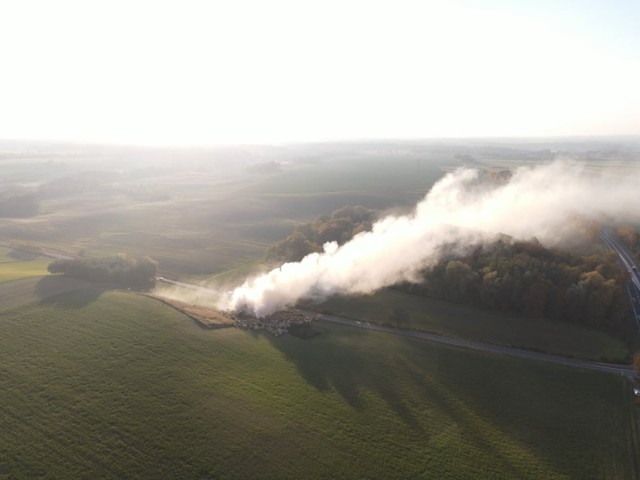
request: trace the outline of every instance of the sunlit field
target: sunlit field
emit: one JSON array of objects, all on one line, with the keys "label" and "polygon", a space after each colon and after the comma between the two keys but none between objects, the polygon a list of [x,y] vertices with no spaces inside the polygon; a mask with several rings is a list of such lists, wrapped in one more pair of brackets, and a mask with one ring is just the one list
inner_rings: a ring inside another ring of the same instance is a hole
[{"label": "sunlit field", "polygon": [[614,376],[578,371],[516,359],[443,347],[415,340],[322,324],[313,326],[322,333],[309,341],[287,336],[276,339],[231,328],[213,331],[202,330],[181,314],[154,300],[129,294],[85,289],[6,310],[0,317],[0,398],[4,435],[0,435],[0,469],[7,478],[329,478],[634,478],[629,456],[631,429],[628,419],[631,399],[623,379]]},{"label": "sunlit field", "polygon": [[36,259],[23,261],[17,260],[9,261],[5,260],[0,262],[0,282],[26,277],[39,276],[47,273],[47,266],[51,260],[43,258],[38,258]]}]

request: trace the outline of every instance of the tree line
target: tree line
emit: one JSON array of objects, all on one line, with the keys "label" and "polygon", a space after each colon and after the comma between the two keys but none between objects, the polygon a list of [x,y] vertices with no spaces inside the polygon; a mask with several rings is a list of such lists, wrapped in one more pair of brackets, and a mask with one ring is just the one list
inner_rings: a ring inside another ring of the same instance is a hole
[{"label": "tree line", "polygon": [[421,282],[416,284],[401,284],[398,288],[412,293],[449,301],[480,306],[489,309],[536,318],[544,318],[582,324],[623,336],[633,332],[633,324],[626,287],[629,275],[621,268],[616,254],[608,251],[587,254],[575,253],[543,247],[537,240],[517,241],[505,236],[500,240],[476,247],[471,254],[458,258],[444,258],[435,265],[423,271]]},{"label": "tree line", "polygon": [[327,242],[335,241],[342,245],[359,233],[370,230],[378,214],[373,210],[360,206],[345,206],[328,215],[320,216],[312,222],[298,226],[288,237],[274,245],[268,252],[268,259],[277,262],[294,262],[300,260],[310,253],[322,251],[322,246]]},{"label": "tree line", "polygon": [[627,247],[630,252],[635,258],[636,262],[640,262],[640,235],[636,229],[632,227],[628,226],[619,226],[615,231],[616,235],[623,245]]},{"label": "tree line", "polygon": [[48,265],[48,272],[99,283],[109,283],[123,286],[141,288],[149,287],[154,284],[157,271],[158,263],[149,257],[135,258],[120,254],[115,256],[97,257],[90,257],[74,259],[56,259]]}]

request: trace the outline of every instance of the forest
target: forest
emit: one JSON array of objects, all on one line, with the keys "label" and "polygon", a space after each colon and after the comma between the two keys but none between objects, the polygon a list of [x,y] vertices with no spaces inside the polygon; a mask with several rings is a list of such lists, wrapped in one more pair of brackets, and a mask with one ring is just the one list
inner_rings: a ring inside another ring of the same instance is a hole
[{"label": "forest", "polygon": [[624,337],[634,328],[626,288],[628,274],[620,267],[616,254],[607,252],[583,254],[547,248],[536,241],[515,241],[507,236],[492,243],[479,246],[469,255],[458,258],[444,258],[434,266],[424,270],[421,284],[404,284],[397,287],[408,292],[454,302],[474,305],[533,318],[544,318],[586,325]]},{"label": "forest", "polygon": [[635,258],[636,262],[640,262],[640,235],[637,230],[632,227],[628,226],[622,226],[617,228],[615,232],[617,237],[630,252]]}]

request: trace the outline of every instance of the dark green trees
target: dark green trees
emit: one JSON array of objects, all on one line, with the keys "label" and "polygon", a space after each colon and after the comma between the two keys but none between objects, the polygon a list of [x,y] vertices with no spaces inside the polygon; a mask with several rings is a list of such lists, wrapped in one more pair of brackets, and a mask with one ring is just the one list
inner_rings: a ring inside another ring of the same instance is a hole
[{"label": "dark green trees", "polygon": [[317,218],[314,222],[298,226],[290,236],[274,245],[269,252],[269,259],[273,261],[288,262],[300,260],[310,253],[321,251],[323,245],[327,242],[335,241],[342,244],[348,241],[358,233],[370,230],[376,217],[375,211],[359,206],[345,206],[335,211],[330,215],[324,215]]},{"label": "dark green trees", "polygon": [[101,283],[112,283],[124,286],[135,287],[147,287],[153,285],[157,271],[157,262],[148,257],[132,258],[125,255],[115,255],[117,256],[70,259],[61,259],[55,260],[49,264],[48,269],[50,273],[59,274]]}]

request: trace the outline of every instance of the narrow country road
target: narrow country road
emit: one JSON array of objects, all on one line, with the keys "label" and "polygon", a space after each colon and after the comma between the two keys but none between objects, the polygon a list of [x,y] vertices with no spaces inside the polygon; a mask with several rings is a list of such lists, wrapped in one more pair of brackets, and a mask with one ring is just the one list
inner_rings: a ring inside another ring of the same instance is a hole
[{"label": "narrow country road", "polygon": [[566,366],[622,375],[630,378],[634,376],[634,371],[630,366],[609,364],[554,355],[505,346],[450,337],[443,335],[377,325],[325,314],[317,314],[316,318],[321,321],[334,323],[352,327],[360,328],[414,338],[447,345],[523,358]]}]

